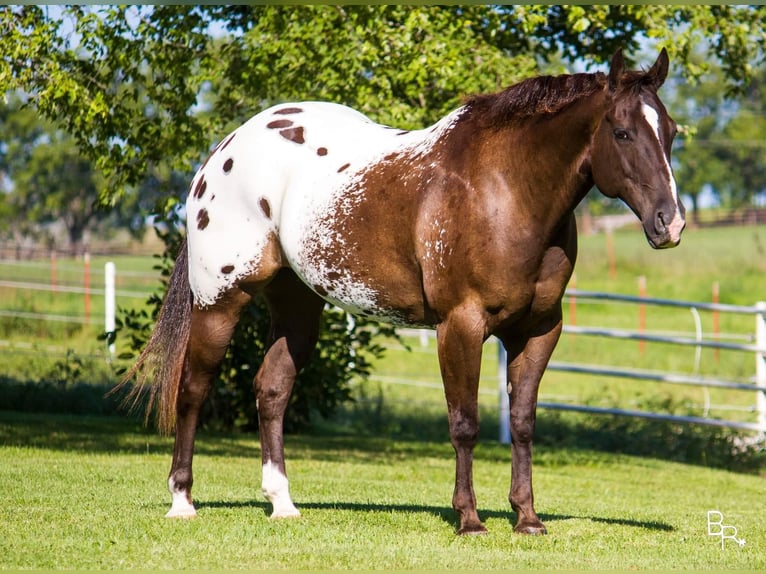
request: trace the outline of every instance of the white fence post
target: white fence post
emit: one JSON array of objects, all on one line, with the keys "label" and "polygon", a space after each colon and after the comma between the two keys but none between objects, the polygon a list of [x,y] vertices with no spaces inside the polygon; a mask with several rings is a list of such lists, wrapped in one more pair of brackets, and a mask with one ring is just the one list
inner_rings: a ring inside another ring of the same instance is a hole
[{"label": "white fence post", "polygon": [[502,342],[498,339],[497,343],[498,347],[498,391],[499,413],[499,442],[502,444],[511,444],[510,418],[510,399],[508,394],[507,377],[507,353]]},{"label": "white fence post", "polygon": [[[116,293],[115,284],[116,266],[112,261],[105,264],[105,331],[108,333],[115,331],[116,325],[115,319],[116,309]],[[111,358],[114,358],[115,350],[115,346],[113,342],[108,347]]]},{"label": "white fence post", "polygon": [[[756,319],[756,345],[759,350],[756,354],[756,384],[760,387],[766,387],[766,355],[763,351],[766,347],[766,301],[756,302],[756,308],[762,312],[755,315]],[[762,435],[766,435],[766,391],[758,391],[756,404],[758,416],[758,424]]]}]

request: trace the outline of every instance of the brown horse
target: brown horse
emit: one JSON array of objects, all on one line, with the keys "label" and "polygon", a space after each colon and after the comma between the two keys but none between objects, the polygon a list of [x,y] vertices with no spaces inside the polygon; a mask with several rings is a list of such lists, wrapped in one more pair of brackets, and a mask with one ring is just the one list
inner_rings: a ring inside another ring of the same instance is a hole
[{"label": "brown horse", "polygon": [[613,55],[610,72],[531,78],[496,94],[475,96],[429,129],[402,131],[378,125],[344,106],[312,102],[279,105],[261,112],[224,139],[194,176],[187,202],[187,245],[179,255],[155,331],[129,376],[139,375],[140,383],[152,375],[151,402],[158,401],[161,426],[176,433],[169,483],[173,504],[167,516],[192,517],[192,457],[198,416],[244,306],[263,293],[273,319],[268,352],[254,380],[260,424],[264,494],[273,505],[273,517],[299,516],[288,491],[283,448],[283,416],[296,376],[315,347],[321,313],[327,301],[353,312],[401,324],[435,327],[456,467],[453,505],[460,518],[459,534],[484,532],[472,484],[472,455],[478,434],[477,394],[483,341],[495,334],[507,348],[513,446],[510,502],[517,515],[516,532],[538,534],[546,532],[533,507],[531,453],[539,382],[562,329],[561,300],[576,259],[576,231],[573,210],[595,184],[603,194],[623,200],[641,220],[647,239],[654,249],[678,245],[685,223],[670,164],[670,151],[676,128],[657,95],[669,68],[664,49],[648,72],[626,71],[621,51]]}]

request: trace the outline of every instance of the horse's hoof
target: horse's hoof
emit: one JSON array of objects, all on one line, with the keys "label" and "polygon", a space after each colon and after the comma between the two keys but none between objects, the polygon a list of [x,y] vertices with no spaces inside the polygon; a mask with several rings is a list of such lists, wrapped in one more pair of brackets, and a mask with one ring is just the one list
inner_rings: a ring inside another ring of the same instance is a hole
[{"label": "horse's hoof", "polygon": [[481,524],[476,525],[469,525],[462,527],[457,531],[457,535],[462,536],[467,536],[486,535],[488,532],[486,528]]},{"label": "horse's hoof", "polygon": [[520,524],[515,527],[514,530],[515,533],[527,535],[547,535],[547,530],[542,523],[531,523],[529,524]]},{"label": "horse's hoof", "polygon": [[296,508],[291,510],[287,510],[275,511],[271,514],[270,519],[275,520],[294,519],[298,519],[302,517],[300,513]]},{"label": "horse's hoof", "polygon": [[189,508],[177,509],[170,508],[172,509],[165,515],[166,518],[181,519],[193,519],[197,517],[196,510],[192,507]]}]

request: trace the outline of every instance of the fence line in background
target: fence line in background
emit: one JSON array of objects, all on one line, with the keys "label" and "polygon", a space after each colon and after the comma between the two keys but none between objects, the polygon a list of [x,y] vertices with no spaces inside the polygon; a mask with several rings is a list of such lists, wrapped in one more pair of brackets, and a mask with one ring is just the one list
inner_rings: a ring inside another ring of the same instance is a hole
[{"label": "fence line in background", "polygon": [[[555,371],[634,379],[640,379],[663,383],[719,388],[756,393],[757,399],[754,409],[758,419],[753,423],[701,417],[682,416],[631,410],[549,402],[539,402],[538,407],[547,409],[628,416],[695,424],[720,426],[758,432],[766,437],[766,302],[760,302],[753,306],[732,305],[717,303],[693,302],[569,289],[564,296],[571,306],[577,301],[604,300],[631,304],[688,308],[696,314],[700,311],[719,313],[733,313],[753,315],[756,321],[754,344],[733,343],[720,341],[721,334],[717,332],[714,341],[703,340],[699,331],[696,338],[667,334],[658,335],[619,329],[565,325],[563,331],[572,334],[634,340],[721,350],[755,353],[756,366],[752,384],[722,379],[608,366],[553,362],[547,368]],[[71,285],[54,285],[37,282],[0,280],[0,287],[106,296],[104,324],[106,332],[113,330],[115,322],[116,297],[129,298],[147,298],[152,292],[115,290],[115,268],[113,263],[107,263],[103,272],[105,283],[104,289]],[[500,442],[510,442],[509,411],[507,388],[505,351],[498,340],[498,396],[500,411]],[[63,321],[98,324],[101,320],[78,316],[3,310],[0,316],[51,321]],[[431,337],[435,335],[434,331],[403,330],[399,332]],[[426,383],[397,381],[397,383],[423,386]],[[110,346],[110,355],[114,354],[114,347]]]},{"label": "fence line in background", "polygon": [[[24,282],[0,280],[0,287],[64,293],[87,294],[102,296],[106,294],[106,288],[95,288],[86,286],[68,285],[63,285],[59,284],[53,287],[50,283],[34,282]],[[148,298],[154,292],[148,291],[116,290],[115,292],[117,296],[125,298]]]},{"label": "fence line in background", "polygon": [[[689,385],[756,393],[756,405],[751,410],[756,413],[757,421],[745,422],[704,417],[684,416],[644,411],[540,401],[537,407],[546,409],[625,416],[692,424],[702,424],[757,432],[761,434],[761,439],[766,438],[766,302],[760,302],[753,306],[748,306],[663,299],[568,289],[565,294],[567,299],[615,301],[630,304],[684,308],[719,313],[733,313],[753,315],[756,321],[754,340],[756,344],[744,344],[702,340],[699,331],[697,338],[669,335],[659,335],[618,329],[564,325],[563,332],[572,334],[634,340],[721,350],[754,353],[756,360],[755,374],[752,383],[666,372],[660,372],[614,366],[601,366],[550,361],[548,369],[554,371],[622,378],[647,380],[662,383]],[[509,443],[511,439],[506,369],[507,361],[505,351],[501,343],[497,341],[499,359],[497,376],[500,432],[499,441]],[[434,337],[435,333],[425,330],[402,330],[420,336]]]},{"label": "fence line in background", "polygon": [[611,294],[571,289],[565,293],[569,299],[609,300],[632,304],[686,308],[694,312],[703,311],[718,313],[734,313],[754,315],[756,322],[755,344],[739,344],[672,336],[661,336],[619,329],[589,328],[565,325],[564,332],[581,335],[634,340],[686,346],[713,348],[719,350],[750,352],[756,355],[756,375],[752,384],[672,373],[655,373],[648,371],[552,362],[548,368],[559,371],[625,378],[650,380],[658,382],[722,388],[756,393],[756,422],[752,423],[702,417],[694,417],[612,408],[593,407],[582,405],[563,405],[555,403],[539,403],[540,407],[544,408],[601,414],[607,414],[636,417],[692,424],[702,424],[759,432],[763,440],[766,435],[766,303],[759,303],[753,306],[732,305],[716,303],[695,302]]}]

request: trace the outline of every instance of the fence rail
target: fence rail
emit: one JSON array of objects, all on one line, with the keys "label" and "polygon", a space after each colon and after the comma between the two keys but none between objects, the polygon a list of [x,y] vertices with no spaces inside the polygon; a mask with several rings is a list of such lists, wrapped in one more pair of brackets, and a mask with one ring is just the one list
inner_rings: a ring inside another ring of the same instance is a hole
[{"label": "fence rail", "polygon": [[[660,343],[754,353],[755,357],[755,375],[751,383],[701,377],[675,373],[661,373],[623,368],[551,362],[547,368],[551,370],[624,378],[642,379],[664,383],[728,389],[756,393],[756,403],[753,408],[758,420],[754,422],[745,422],[703,417],[684,416],[633,410],[553,403],[538,403],[541,408],[637,417],[660,420],[725,427],[758,432],[763,440],[766,435],[766,302],[760,302],[752,306],[746,306],[701,302],[693,302],[567,289],[566,294],[567,299],[604,300],[643,305],[686,308],[695,312],[700,311],[753,315],[755,319],[755,344],[744,344],[702,340],[699,334],[696,338],[649,334],[618,329],[588,328],[569,325],[563,328],[566,333],[623,339],[632,339]],[[510,435],[506,423],[501,420],[501,440],[510,440]]]},{"label": "fence rail", "polygon": [[[755,317],[754,336],[746,338],[756,343],[737,343],[703,340],[699,331],[696,338],[676,335],[650,333],[600,327],[585,327],[565,324],[563,331],[567,334],[653,342],[657,343],[751,353],[755,355],[755,367],[752,382],[745,382],[677,373],[652,371],[616,366],[610,366],[551,361],[547,370],[605,377],[646,380],[660,383],[725,389],[757,394],[755,404],[747,410],[756,414],[756,422],[747,422],[708,417],[686,416],[629,409],[600,407],[580,404],[540,401],[537,406],[544,409],[624,416],[730,428],[758,432],[762,439],[766,438],[766,302],[760,302],[752,306],[748,306],[701,302],[694,302],[568,289],[565,294],[565,301],[577,300],[608,301],[635,305],[660,306],[691,309],[695,313],[699,311],[751,315]],[[498,340],[498,400],[499,406],[500,442],[510,443],[510,414],[507,394],[506,357],[505,352]],[[417,331],[422,335],[435,336],[432,332]]]},{"label": "fence rail", "polygon": [[[616,415],[726,427],[757,432],[766,437],[766,301],[748,306],[701,302],[692,302],[568,289],[565,294],[565,301],[571,303],[583,301],[608,301],[633,305],[686,308],[698,315],[698,311],[750,315],[755,318],[754,334],[743,343],[720,341],[726,335],[716,334],[716,340],[704,340],[699,329],[696,338],[674,333],[650,333],[601,327],[587,327],[575,325],[564,325],[564,332],[572,335],[642,341],[684,346],[750,353],[755,354],[756,364],[751,382],[734,381],[721,378],[636,369],[620,366],[594,365],[552,361],[547,368],[552,371],[608,377],[645,380],[665,384],[697,386],[755,393],[757,402],[750,410],[756,414],[756,422],[746,422],[707,417],[683,416],[626,409],[600,407],[569,403],[539,402],[538,407],[546,409]],[[49,284],[26,281],[14,281],[0,280],[0,287],[35,290],[57,290],[63,292],[107,296],[106,331],[114,324],[114,298],[146,298],[149,292],[114,290],[113,268],[104,270],[106,284],[103,289],[59,284],[53,287]],[[499,363],[497,376],[500,413],[500,441],[510,442],[509,415],[504,349],[498,342]],[[103,319],[67,315],[1,310],[0,315],[45,321],[64,321],[84,323],[100,323]],[[422,381],[397,381],[397,384],[424,386]],[[429,381],[428,387],[441,387]],[[412,334],[425,334],[420,331],[410,330]],[[430,330],[426,336],[435,336]]]}]

